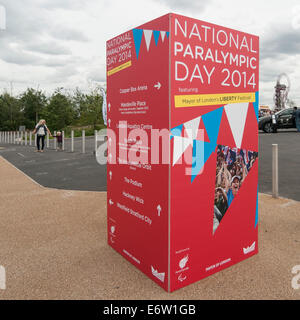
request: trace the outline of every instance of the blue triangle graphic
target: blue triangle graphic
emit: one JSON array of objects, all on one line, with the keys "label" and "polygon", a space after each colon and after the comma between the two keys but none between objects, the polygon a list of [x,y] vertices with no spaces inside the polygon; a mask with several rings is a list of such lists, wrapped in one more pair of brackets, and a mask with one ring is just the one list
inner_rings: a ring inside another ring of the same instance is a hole
[{"label": "blue triangle graphic", "polygon": [[153,34],[156,46],[158,43],[159,38],[160,34],[160,31],[153,30]]},{"label": "blue triangle graphic", "polygon": [[256,208],[256,212],[255,225],[255,229],[257,227],[258,223],[258,194],[259,188],[257,188],[257,197]]},{"label": "blue triangle graphic", "polygon": [[204,154],[205,150],[205,144],[207,144],[206,142],[197,140],[194,140],[193,143],[193,153],[192,172],[191,181],[192,183],[203,167],[205,163],[205,158]]},{"label": "blue triangle graphic", "polygon": [[137,58],[138,59],[141,43],[143,34],[143,30],[141,29],[133,29],[132,32],[133,32],[133,36],[135,45],[135,49]]},{"label": "blue triangle graphic", "polygon": [[[210,142],[206,142],[195,140],[193,146],[193,156],[192,177],[191,182],[193,182],[196,177],[199,173],[204,165],[211,155],[215,150],[217,145],[217,141],[221,120],[223,112],[223,107],[217,109],[202,116],[202,120],[208,135]],[[202,153],[204,149],[204,154]]]},{"label": "blue triangle graphic", "polygon": [[257,120],[258,122],[259,120],[259,92],[257,92],[259,91],[255,92],[255,102],[253,104]]},{"label": "blue triangle graphic", "polygon": [[171,129],[171,139],[175,136],[181,136],[182,134],[183,124],[180,125]]},{"label": "blue triangle graphic", "polygon": [[169,32],[166,32],[166,35],[168,39],[169,37]]},{"label": "blue triangle graphic", "polygon": [[203,115],[202,118],[205,127],[209,138],[210,142],[211,143],[216,145],[219,132],[219,129],[223,112],[224,107],[222,107]]}]

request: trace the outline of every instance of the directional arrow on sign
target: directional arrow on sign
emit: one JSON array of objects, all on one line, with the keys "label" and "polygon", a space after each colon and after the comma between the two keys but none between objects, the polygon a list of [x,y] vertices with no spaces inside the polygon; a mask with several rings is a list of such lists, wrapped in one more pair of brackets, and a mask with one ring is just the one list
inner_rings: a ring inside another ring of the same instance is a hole
[{"label": "directional arrow on sign", "polygon": [[108,119],[108,122],[110,128],[111,123],[111,119]]},{"label": "directional arrow on sign", "polygon": [[111,106],[111,104],[109,102],[108,107],[109,112],[110,112]]},{"label": "directional arrow on sign", "polygon": [[157,206],[158,216],[160,216],[162,209],[160,205]]},{"label": "directional arrow on sign", "polygon": [[109,157],[109,162],[113,161],[112,160],[112,154],[110,152]]},{"label": "directional arrow on sign", "polygon": [[111,181],[112,179],[112,171],[109,172],[110,178]]},{"label": "directional arrow on sign", "polygon": [[154,84],[155,89],[156,87],[158,91],[161,87],[161,83],[159,82],[155,85]]},{"label": "directional arrow on sign", "polygon": [[112,139],[112,138],[109,138],[109,144],[111,147]]}]

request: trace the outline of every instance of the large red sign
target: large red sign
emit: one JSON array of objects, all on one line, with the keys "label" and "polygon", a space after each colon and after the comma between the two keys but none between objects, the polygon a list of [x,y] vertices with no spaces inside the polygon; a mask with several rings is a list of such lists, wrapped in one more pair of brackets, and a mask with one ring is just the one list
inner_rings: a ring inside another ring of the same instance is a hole
[{"label": "large red sign", "polygon": [[257,127],[258,107],[259,46],[258,37],[193,19],[173,14],[168,14],[125,33],[107,42],[108,157],[107,173],[108,197],[108,243],[129,261],[168,291],[173,291],[232,265],[257,253],[257,185],[258,163],[258,131]]}]

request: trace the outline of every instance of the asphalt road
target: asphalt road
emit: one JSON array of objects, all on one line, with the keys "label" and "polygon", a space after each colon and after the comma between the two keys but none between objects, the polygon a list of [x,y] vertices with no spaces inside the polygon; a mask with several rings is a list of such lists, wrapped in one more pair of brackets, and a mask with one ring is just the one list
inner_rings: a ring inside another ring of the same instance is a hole
[{"label": "asphalt road", "polygon": [[272,192],[272,144],[278,144],[279,179],[279,194],[280,196],[300,201],[300,134],[295,130],[284,131],[279,130],[277,134],[270,134],[260,133],[259,138],[259,192],[271,194]]},{"label": "asphalt road", "polygon": [[[0,144],[0,155],[2,156],[43,186],[61,189],[93,191],[106,191],[106,167],[98,164],[93,153],[94,149],[94,137],[86,138],[86,154],[81,154],[82,146],[82,140],[79,138],[75,139],[75,153],[67,151],[59,152],[50,149],[43,153],[35,153],[33,147],[16,145],[10,145]],[[279,192],[280,196],[300,201],[300,185],[299,181],[300,173],[300,134],[293,130],[287,131],[280,131],[276,134],[270,134],[260,133],[259,138],[259,192],[271,194],[272,190],[272,144],[279,144]],[[66,140],[65,145],[66,150],[70,150],[70,140]],[[53,148],[51,141],[50,148]]]},{"label": "asphalt road", "polygon": [[[97,164],[94,153],[94,139],[90,138],[86,140],[86,154],[81,153],[81,139],[75,139],[75,152],[65,151],[56,151],[52,149],[45,150],[44,154],[34,152],[34,147],[28,146],[0,144],[0,155],[41,185],[52,188],[71,190],[96,191],[106,191],[106,166]],[[65,145],[66,149],[70,151],[70,141],[66,140]],[[49,148],[52,148],[51,143]]]}]

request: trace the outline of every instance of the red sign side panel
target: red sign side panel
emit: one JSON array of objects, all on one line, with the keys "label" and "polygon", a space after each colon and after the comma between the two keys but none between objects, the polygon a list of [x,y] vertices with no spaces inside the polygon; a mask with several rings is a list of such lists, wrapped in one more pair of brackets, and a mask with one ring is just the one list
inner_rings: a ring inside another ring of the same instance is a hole
[{"label": "red sign side panel", "polygon": [[[112,139],[108,146],[107,182],[108,234],[108,244],[134,265],[166,290],[168,289],[168,190],[169,168],[168,164],[151,163],[151,153],[156,147],[156,154],[162,154],[162,143],[151,145],[151,131],[155,130],[169,129],[169,24],[168,15],[151,22],[125,33],[107,42],[107,84],[108,128],[113,130],[108,135],[108,139]],[[113,164],[114,159],[119,162]]]},{"label": "red sign side panel", "polygon": [[171,291],[179,289],[250,257],[257,253],[257,195],[258,173],[258,131],[257,127],[259,64],[259,40],[256,36],[182,16],[172,14],[170,34],[171,38],[171,125],[172,131],[171,147],[171,198],[170,202],[171,222]]}]

